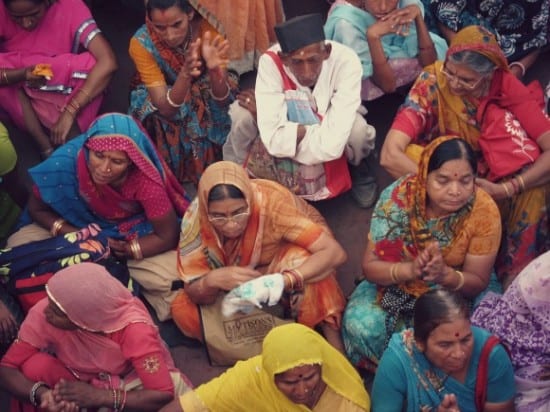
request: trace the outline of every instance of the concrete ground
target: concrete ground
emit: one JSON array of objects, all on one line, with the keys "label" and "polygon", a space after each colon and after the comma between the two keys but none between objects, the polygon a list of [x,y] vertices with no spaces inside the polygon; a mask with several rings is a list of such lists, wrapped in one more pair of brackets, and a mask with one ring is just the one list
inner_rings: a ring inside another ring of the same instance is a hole
[{"label": "concrete ground", "polygon": [[[120,0],[96,0],[91,2],[96,19],[116,52],[120,67],[111,84],[107,98],[102,108],[102,112],[115,111],[126,112],[128,104],[128,85],[134,69],[127,52],[130,37],[143,22],[143,16],[138,12],[122,5]],[[361,276],[361,260],[369,227],[371,209],[361,209],[354,202],[348,193],[335,199],[321,202],[315,204],[327,220],[335,235],[348,253],[348,260],[339,270],[339,280],[344,291],[348,295],[353,289],[355,280]],[[210,366],[202,347],[183,338],[171,322],[161,325],[161,332],[171,346],[171,350],[177,365],[196,385],[206,381],[222,372],[224,368]],[[379,167],[377,155],[395,112],[403,97],[397,94],[383,97],[368,105],[369,113],[366,119],[377,128],[377,151],[370,157],[369,162],[375,171],[379,186],[383,189],[391,180],[387,173]],[[20,155],[19,166],[22,174],[26,174],[26,170],[39,161],[37,151],[28,137],[10,128],[11,135]],[[329,4],[324,0],[283,1],[287,18],[302,14],[314,12],[326,13]],[[549,65],[550,53],[546,52],[528,75],[529,79],[537,78],[546,85],[550,77]],[[243,75],[242,82],[246,87],[252,85],[254,80],[254,72]],[[8,410],[4,405],[0,400],[0,410]]]}]

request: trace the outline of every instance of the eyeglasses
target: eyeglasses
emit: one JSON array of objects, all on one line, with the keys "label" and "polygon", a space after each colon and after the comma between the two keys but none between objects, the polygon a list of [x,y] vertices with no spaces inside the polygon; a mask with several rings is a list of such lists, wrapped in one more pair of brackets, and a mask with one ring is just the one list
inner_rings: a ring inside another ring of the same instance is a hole
[{"label": "eyeglasses", "polygon": [[208,219],[213,225],[220,226],[225,226],[231,221],[239,225],[245,223],[248,218],[250,214],[249,210],[229,216],[214,216],[208,215]]},{"label": "eyeglasses", "polygon": [[465,80],[460,78],[456,75],[448,72],[442,64],[440,71],[446,77],[448,81],[450,81],[454,79],[459,86],[466,89],[470,89],[471,90],[476,88],[481,82],[485,77],[485,76],[480,77],[479,79],[475,81],[471,80]]}]

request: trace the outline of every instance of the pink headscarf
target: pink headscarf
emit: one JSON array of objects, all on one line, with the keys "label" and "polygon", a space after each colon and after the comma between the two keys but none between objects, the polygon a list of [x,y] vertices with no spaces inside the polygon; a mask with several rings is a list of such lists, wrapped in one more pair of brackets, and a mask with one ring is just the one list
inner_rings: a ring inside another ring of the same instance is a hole
[{"label": "pink headscarf", "polygon": [[94,263],[82,263],[70,266],[56,273],[48,282],[46,289],[48,296],[68,317],[71,321],[84,330],[95,332],[111,333],[122,329],[131,323],[141,322],[155,325],[143,303],[116,279],[102,266]]}]

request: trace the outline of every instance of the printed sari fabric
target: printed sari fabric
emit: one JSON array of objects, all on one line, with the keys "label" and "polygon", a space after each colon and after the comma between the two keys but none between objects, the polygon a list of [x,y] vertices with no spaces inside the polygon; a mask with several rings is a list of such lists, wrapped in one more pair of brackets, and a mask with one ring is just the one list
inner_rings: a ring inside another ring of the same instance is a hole
[{"label": "printed sari fabric", "polygon": [[275,386],[274,376],[297,366],[319,364],[322,368],[322,379],[327,385],[325,391],[312,411],[357,412],[370,410],[370,399],[359,376],[347,359],[316,332],[300,324],[288,324],[272,329],[264,340],[262,354],[238,363],[221,376],[198,387],[195,392],[190,392],[180,397],[180,404],[186,412],[210,411],[229,412],[238,412],[266,410],[266,404],[272,412],[311,411],[306,406],[294,403]]},{"label": "printed sari fabric", "polygon": [[[190,181],[197,184],[205,168],[210,164],[222,159],[222,147],[229,132],[231,123],[228,111],[229,104],[234,100],[238,82],[232,74],[228,75],[229,97],[222,102],[214,100],[210,92],[210,79],[206,71],[192,81],[188,97],[177,113],[171,118],[162,117],[151,101],[147,88],[165,85],[171,88],[185,62],[184,53],[175,51],[164,44],[155,32],[149,20],[134,35],[130,44],[130,53],[135,61],[138,71],[131,90],[129,113],[140,120],[151,136],[163,158],[181,183]],[[204,20],[200,31],[212,30],[220,24],[208,13],[209,20]],[[140,62],[152,62],[153,69],[149,64],[140,64]],[[204,12],[204,8],[198,8],[199,12]]]},{"label": "printed sari fabric", "polygon": [[[445,76],[440,72],[444,62],[438,61],[424,70],[415,83],[395,119],[392,128],[401,131],[411,138],[413,143],[423,146],[438,136],[445,134],[452,134],[462,137],[480,154],[480,160],[477,173],[481,177],[487,177],[489,170],[481,154],[478,141],[481,130],[475,116],[481,100],[468,96],[458,96],[453,94],[447,86]],[[549,231],[546,198],[550,185],[544,185],[530,189],[515,196],[498,202],[503,224],[503,236],[496,266],[497,274],[500,280],[512,279],[533,259],[548,249]],[[527,88],[508,71],[506,59],[493,36],[487,31],[477,26],[472,26],[459,32],[455,37],[448,51],[448,55],[464,50],[476,51],[494,62],[498,68],[494,75],[488,96],[483,98],[504,102],[512,96],[522,94],[529,95]],[[530,137],[535,140],[544,133],[550,130],[550,120],[536,107],[531,99],[526,99],[522,103],[508,107]]]},{"label": "printed sari fabric", "polygon": [[[383,95],[384,91],[372,82],[373,66],[370,51],[365,34],[366,30],[376,22],[377,18],[362,8],[353,5],[344,0],[336,0],[331,8],[324,28],[327,39],[333,40],[352,48],[360,58],[363,69],[363,78],[361,96],[362,100],[373,100]],[[418,44],[416,27],[413,22],[407,35],[399,35],[391,33],[384,35],[381,39],[382,47],[395,76],[397,87],[411,84],[421,72],[422,68],[418,60]],[[437,34],[429,33],[436,48],[437,58],[443,59],[447,50],[447,42]],[[420,0],[400,0],[397,7],[401,8],[413,5],[417,5],[423,14],[424,6]]]},{"label": "printed sari fabric", "polygon": [[[482,349],[490,334],[486,331],[476,327],[472,327],[473,341],[473,349],[465,381],[461,382],[446,374],[440,369],[435,367],[416,346],[412,328],[393,335],[388,348],[384,354],[374,380],[372,394],[373,410],[381,412],[399,411],[416,412],[423,410],[436,410],[446,394],[455,394],[460,411],[476,411],[475,400],[475,389],[479,362]],[[508,401],[514,397],[515,391],[512,365],[505,350],[501,345],[497,345],[492,351],[489,357],[487,390],[486,395],[486,402],[497,403]]]},{"label": "printed sari fabric", "polygon": [[490,0],[474,1],[459,1],[453,2],[442,0],[422,0],[427,10],[426,17],[430,30],[439,33],[438,24],[442,24],[452,31],[457,32],[463,28],[474,25],[480,25],[496,34],[500,46],[509,61],[516,61],[535,51],[544,47],[548,41],[549,11],[550,3],[546,0],[494,1]]},{"label": "printed sari fabric", "polygon": [[[382,192],[373,212],[368,241],[374,244],[375,254],[382,260],[392,262],[409,261],[415,258],[428,242],[435,240],[439,242],[446,265],[460,270],[467,254],[482,256],[495,253],[499,246],[501,230],[498,208],[489,195],[477,188],[468,203],[455,213],[440,218],[428,219],[426,215],[426,185],[428,161],[435,148],[448,138],[443,137],[432,142],[423,152],[418,174],[405,176],[390,185]],[[436,285],[420,280],[410,281],[403,284],[381,287],[364,280],[356,288],[350,298],[344,315],[342,332],[348,358],[357,366],[373,372],[393,332],[411,325],[412,311],[415,299],[423,293]]]},{"label": "printed sari fabric", "polygon": [[[319,213],[311,206],[277,183],[261,179],[250,180],[242,167],[232,162],[224,161],[210,166],[199,183],[198,194],[183,218],[179,249],[178,267],[180,275],[184,282],[191,282],[219,267],[235,265],[252,267],[263,273],[272,273],[299,266],[310,254],[306,249],[324,232],[330,234],[327,224]],[[242,190],[250,209],[250,215],[246,229],[241,237],[222,242],[207,217],[207,199],[210,191],[216,184],[231,184]],[[297,310],[297,321],[311,327],[323,321],[339,329],[345,300],[333,271],[320,281],[307,284]],[[172,304],[172,316],[184,333],[195,338],[202,338],[197,306],[182,289]]]},{"label": "printed sari fabric", "polygon": [[[0,68],[20,68],[43,63],[52,64],[53,78],[48,80],[45,88],[37,89],[20,84],[0,87],[0,109],[6,112],[10,118],[19,128],[26,130],[22,108],[17,93],[21,88],[28,97],[40,121],[45,127],[50,128],[56,123],[65,105],[82,86],[95,63],[95,58],[86,50],[88,45],[100,31],[89,10],[81,0],[52,0],[45,14],[39,24],[34,30],[28,31],[17,25],[9,15],[3,2],[0,5]],[[78,112],[77,120],[80,130],[86,130],[95,118],[104,96],[100,94]]]},{"label": "printed sari fabric", "polygon": [[[120,114],[107,114],[98,118],[85,133],[69,141],[54,152],[50,158],[29,170],[34,186],[35,193],[49,206],[72,225],[81,228],[95,222],[107,236],[130,239],[137,236],[142,236],[152,231],[151,218],[162,217],[173,208],[178,216],[182,216],[188,204],[183,190],[157,153],[148,136],[131,117]],[[98,185],[94,184],[87,166],[87,162],[89,150],[107,151],[112,150],[120,150],[126,153],[133,164],[122,187],[116,190],[107,185]]]},{"label": "printed sari fabric", "polygon": [[516,399],[516,411],[521,412],[540,412],[547,411],[550,407],[550,386],[548,381],[541,378],[546,366],[550,365],[550,252],[546,252],[530,263],[516,278],[502,296],[492,293],[485,296],[472,316],[472,323],[488,330],[499,338],[508,349],[514,366],[518,395]]},{"label": "printed sari fabric", "polygon": [[[47,290],[48,296],[33,307],[21,326],[18,337],[2,360],[2,366],[19,369],[29,380],[45,382],[52,387],[61,379],[87,382],[99,388],[124,388],[129,384],[138,381],[145,389],[158,390],[179,395],[183,392],[174,392],[182,386],[175,385],[174,380],[187,382],[185,389],[192,387],[176,368],[169,352],[143,303],[114,278],[101,266],[91,263],[82,263],[60,271],[48,281]],[[48,299],[57,305],[79,329],[75,330],[65,330],[56,328],[47,321],[44,311],[48,304]],[[29,404],[24,404],[22,411],[35,411]]]},{"label": "printed sari fabric", "polygon": [[260,56],[276,41],[274,26],[284,21],[284,14],[281,0],[232,0],[230,8],[226,3],[215,0],[190,0],[189,2],[203,16],[207,15],[201,9],[205,9],[218,19],[223,27],[224,33],[229,42],[229,54],[230,62],[229,67],[235,70],[240,74],[254,69]]}]

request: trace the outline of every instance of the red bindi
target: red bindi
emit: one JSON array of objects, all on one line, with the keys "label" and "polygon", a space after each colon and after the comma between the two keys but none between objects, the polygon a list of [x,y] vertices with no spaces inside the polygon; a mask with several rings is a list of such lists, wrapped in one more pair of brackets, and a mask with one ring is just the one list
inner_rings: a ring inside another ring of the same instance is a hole
[{"label": "red bindi", "polygon": [[458,332],[456,332],[455,335],[455,337],[459,337],[460,336]]}]

